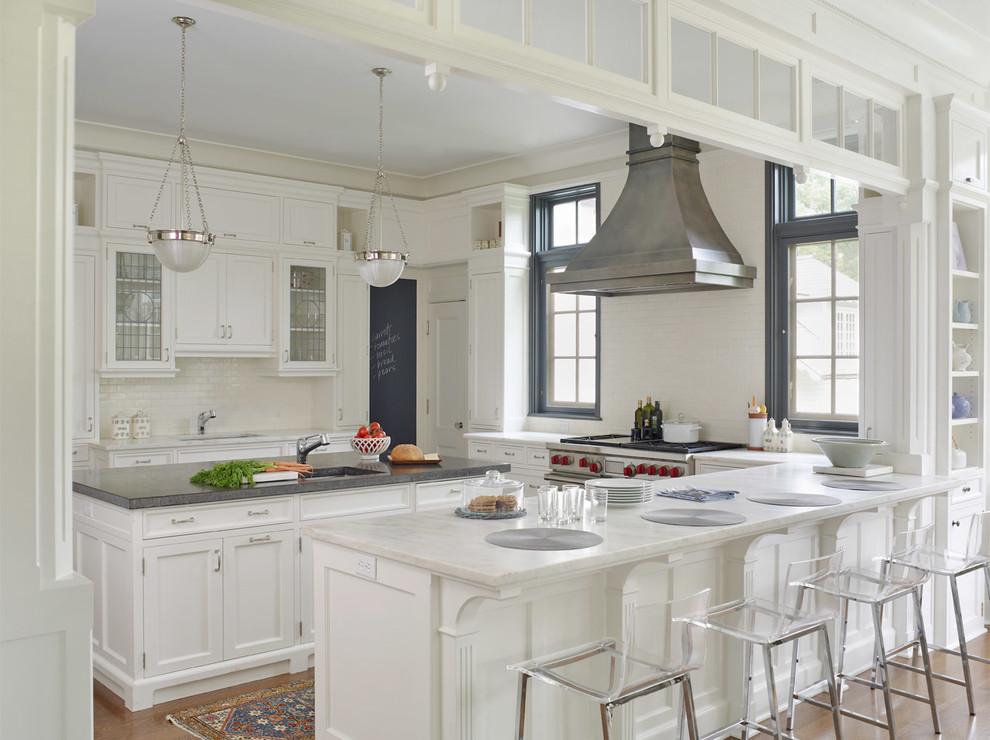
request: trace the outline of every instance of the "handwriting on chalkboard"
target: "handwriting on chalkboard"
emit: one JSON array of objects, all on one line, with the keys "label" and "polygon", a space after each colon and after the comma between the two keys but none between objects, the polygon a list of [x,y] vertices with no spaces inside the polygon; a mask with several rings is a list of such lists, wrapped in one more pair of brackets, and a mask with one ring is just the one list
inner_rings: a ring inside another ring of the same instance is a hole
[{"label": "handwriting on chalkboard", "polygon": [[401,335],[394,328],[390,322],[372,336],[372,372],[376,381],[397,371],[397,367],[393,345],[400,341]]}]

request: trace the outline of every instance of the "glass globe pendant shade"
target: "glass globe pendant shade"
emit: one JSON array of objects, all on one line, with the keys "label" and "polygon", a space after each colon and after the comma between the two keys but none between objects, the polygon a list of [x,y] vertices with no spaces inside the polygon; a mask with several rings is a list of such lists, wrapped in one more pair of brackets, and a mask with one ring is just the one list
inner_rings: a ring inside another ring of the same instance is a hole
[{"label": "glass globe pendant shade", "polygon": [[355,259],[360,276],[372,287],[386,287],[396,282],[402,274],[406,261],[406,255],[402,252],[378,251],[355,252]]},{"label": "glass globe pendant shade", "polygon": [[190,272],[200,267],[207,259],[214,241],[213,235],[198,231],[182,230],[149,230],[148,237],[156,257],[166,268],[176,272]]}]

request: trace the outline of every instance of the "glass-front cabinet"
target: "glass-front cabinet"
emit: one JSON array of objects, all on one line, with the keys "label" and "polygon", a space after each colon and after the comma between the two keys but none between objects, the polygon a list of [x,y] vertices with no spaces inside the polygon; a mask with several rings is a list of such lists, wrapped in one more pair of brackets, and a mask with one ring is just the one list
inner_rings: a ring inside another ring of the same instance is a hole
[{"label": "glass-front cabinet", "polygon": [[279,373],[286,375],[328,375],[336,369],[334,300],[335,263],[327,261],[315,261],[285,257],[281,263],[281,295]]},{"label": "glass-front cabinet", "polygon": [[171,341],[173,336],[171,310],[173,275],[164,269],[149,247],[119,244],[108,244],[106,250],[106,277],[107,295],[104,352],[102,370],[105,374],[175,374],[175,365]]}]

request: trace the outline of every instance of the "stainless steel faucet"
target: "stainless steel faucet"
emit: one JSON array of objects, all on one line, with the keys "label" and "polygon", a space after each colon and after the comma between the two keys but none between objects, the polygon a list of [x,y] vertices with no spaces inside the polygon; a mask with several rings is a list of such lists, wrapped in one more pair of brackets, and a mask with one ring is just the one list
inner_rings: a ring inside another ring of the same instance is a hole
[{"label": "stainless steel faucet", "polygon": [[216,412],[212,409],[199,414],[197,418],[198,422],[198,434],[202,435],[205,434],[205,424],[211,419],[216,417]]},{"label": "stainless steel faucet", "polygon": [[302,464],[306,463],[308,454],[313,450],[324,445],[330,444],[332,440],[330,433],[321,433],[298,438],[297,443],[296,461]]}]

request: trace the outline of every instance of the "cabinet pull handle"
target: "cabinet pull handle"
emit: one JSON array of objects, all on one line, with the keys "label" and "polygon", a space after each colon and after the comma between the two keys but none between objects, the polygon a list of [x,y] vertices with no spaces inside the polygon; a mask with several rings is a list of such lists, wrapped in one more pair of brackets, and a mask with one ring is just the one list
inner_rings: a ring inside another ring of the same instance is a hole
[{"label": "cabinet pull handle", "polygon": [[226,337],[226,331],[225,327],[222,323],[220,326],[219,324],[220,334],[220,338],[223,338],[222,339]]},{"label": "cabinet pull handle", "polygon": [[216,565],[214,572],[220,572],[221,568],[221,553],[219,549],[213,550],[217,558]]},{"label": "cabinet pull handle", "polygon": [[147,229],[148,227],[147,225],[137,224],[132,224],[132,227],[136,229]]},{"label": "cabinet pull handle", "polygon": [[93,429],[93,417],[87,417],[88,419],[88,427],[87,431],[92,433]]},{"label": "cabinet pull handle", "polygon": [[267,542],[271,540],[271,535],[266,535],[263,537],[249,537],[249,543],[254,543]]},{"label": "cabinet pull handle", "polygon": [[965,179],[966,182],[970,183],[974,181],[974,178],[970,176],[965,177]]},{"label": "cabinet pull handle", "polygon": [[960,520],[952,520],[951,522],[951,526],[956,527],[962,526]]},{"label": "cabinet pull handle", "polygon": [[315,241],[303,240],[302,244],[306,245],[315,246],[316,242]]},{"label": "cabinet pull handle", "polygon": [[149,458],[147,459],[139,459],[134,461],[135,466],[136,465],[145,464],[149,464],[153,461]]},{"label": "cabinet pull handle", "polygon": [[170,361],[170,349],[166,347],[165,350],[165,361],[166,363]]},{"label": "cabinet pull handle", "polygon": [[237,238],[237,234],[233,233],[223,233],[223,237]]},{"label": "cabinet pull handle", "polygon": [[962,492],[964,493],[968,493],[972,490],[971,489],[969,486],[965,486],[962,488]]},{"label": "cabinet pull handle", "polygon": [[339,409],[338,410],[338,421],[342,421],[343,419],[343,409],[341,408]]},{"label": "cabinet pull handle", "polygon": [[76,455],[78,454],[78,450],[74,449],[72,451],[72,455]]},{"label": "cabinet pull handle", "polygon": [[268,508],[263,510],[259,511],[248,510],[248,516],[265,515],[269,514]]},{"label": "cabinet pull handle", "polygon": [[511,457],[515,457],[515,453],[514,452],[504,451],[503,455]]},{"label": "cabinet pull handle", "polygon": [[449,491],[448,495],[460,495],[462,491],[458,488],[451,488]]},{"label": "cabinet pull handle", "polygon": [[495,410],[495,417],[496,419],[500,419],[500,407],[496,407]]},{"label": "cabinet pull handle", "polygon": [[288,350],[284,350],[284,362],[288,362],[289,360],[289,352]]},{"label": "cabinet pull handle", "polygon": [[171,519],[171,524],[174,525],[189,523],[193,523],[195,517],[191,516],[185,519],[174,519],[176,518]]},{"label": "cabinet pull handle", "polygon": [[232,333],[232,327],[231,325],[227,325],[227,337],[228,339],[232,339],[233,334]]}]

